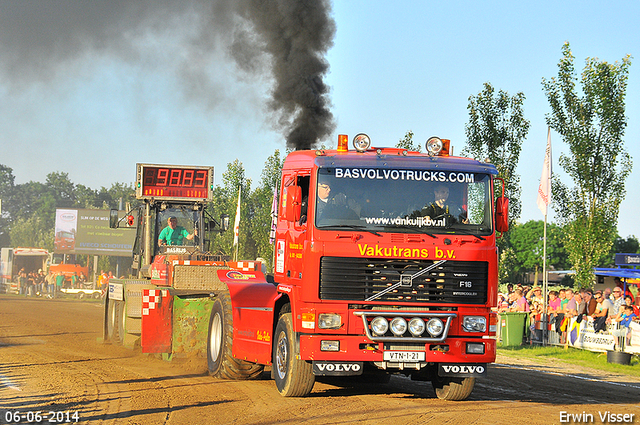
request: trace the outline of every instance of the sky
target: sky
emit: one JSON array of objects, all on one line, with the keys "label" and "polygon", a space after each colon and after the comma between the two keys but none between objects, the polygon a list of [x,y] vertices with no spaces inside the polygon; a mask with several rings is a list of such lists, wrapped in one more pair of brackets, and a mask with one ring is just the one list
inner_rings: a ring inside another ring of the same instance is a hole
[{"label": "sky", "polygon": [[[217,184],[231,161],[240,160],[255,188],[267,159],[277,149],[284,152],[290,126],[281,122],[285,109],[274,107],[276,88],[282,81],[269,55],[260,52],[260,43],[249,33],[233,32],[234,13],[246,19],[253,12],[233,7],[244,2],[195,0],[191,2],[151,1],[70,1],[0,0],[0,164],[11,167],[17,184],[33,181],[44,182],[50,172],[66,172],[72,182],[96,189],[135,181],[135,163],[214,165]],[[327,91],[323,96],[333,124],[326,127],[320,143],[334,148],[338,134],[368,133],[374,146],[393,146],[410,130],[422,145],[431,135],[450,139],[456,154],[465,146],[469,96],[479,94],[485,82],[512,95],[521,92],[525,94],[524,115],[532,124],[522,147],[518,169],[522,187],[522,222],[544,219],[536,203],[547,137],[545,116],[551,112],[541,82],[557,75],[563,43],[569,41],[578,73],[589,56],[612,63],[628,55],[640,58],[640,32],[636,22],[640,12],[640,1],[566,1],[562,2],[462,1],[438,2],[414,1],[345,0],[332,3],[328,14],[335,24],[326,26],[322,45],[315,46],[328,67],[321,72]],[[628,124],[624,137],[626,148],[637,165],[640,161],[640,65],[632,59],[627,89],[626,108]],[[640,235],[636,213],[640,208],[640,171],[635,166],[626,183],[627,195],[620,208],[618,228],[620,236]],[[553,169],[569,185],[558,164],[560,154],[569,150],[552,130]],[[548,221],[556,220],[551,208]]]}]

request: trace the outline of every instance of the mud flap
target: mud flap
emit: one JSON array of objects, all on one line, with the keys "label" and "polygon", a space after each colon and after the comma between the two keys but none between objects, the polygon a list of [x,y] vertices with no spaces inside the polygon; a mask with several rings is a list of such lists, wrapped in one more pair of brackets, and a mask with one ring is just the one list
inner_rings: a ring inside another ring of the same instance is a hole
[{"label": "mud flap", "polygon": [[313,374],[317,376],[348,376],[361,375],[363,372],[363,362],[351,362],[329,361],[313,361]]},{"label": "mud flap", "polygon": [[173,299],[168,290],[154,289],[143,289],[141,327],[142,327],[141,338],[141,347],[143,353],[171,353],[172,347],[172,315]]},{"label": "mud flap", "polygon": [[444,364],[440,363],[438,366],[438,375],[442,377],[449,377],[470,378],[483,377],[487,375],[487,364],[457,364],[453,363],[449,364]]}]

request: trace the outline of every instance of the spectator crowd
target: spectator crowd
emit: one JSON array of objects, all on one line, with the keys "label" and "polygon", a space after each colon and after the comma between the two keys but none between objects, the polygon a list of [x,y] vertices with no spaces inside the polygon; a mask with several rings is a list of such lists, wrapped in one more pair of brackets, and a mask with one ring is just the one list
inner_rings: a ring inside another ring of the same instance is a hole
[{"label": "spectator crowd", "polygon": [[[589,287],[576,290],[569,288],[548,291],[548,298],[546,312],[548,320],[552,327],[560,336],[560,343],[565,344],[567,336],[567,327],[571,318],[575,318],[578,323],[584,320],[592,321],[595,333],[606,331],[608,325],[619,324],[619,328],[626,328],[626,343],[628,344],[631,337],[629,325],[632,321],[640,322],[640,296],[634,296],[627,286],[620,279],[616,277],[614,287],[595,291]],[[544,307],[544,296],[541,287],[537,286],[530,287],[519,285],[514,286],[510,284],[507,287],[507,294],[499,293],[497,312],[520,312],[528,314],[532,338],[537,336],[535,330],[535,323],[543,321]]]},{"label": "spectator crowd", "polygon": [[93,288],[93,282],[87,282],[87,278],[83,272],[66,274],[61,271],[51,271],[47,274],[41,269],[27,273],[23,267],[18,273],[14,281],[18,283],[20,295],[33,296],[45,296],[52,298],[59,296],[63,289],[101,289],[106,288],[110,279],[114,277],[112,272],[107,272],[101,271],[97,277],[96,288]]}]

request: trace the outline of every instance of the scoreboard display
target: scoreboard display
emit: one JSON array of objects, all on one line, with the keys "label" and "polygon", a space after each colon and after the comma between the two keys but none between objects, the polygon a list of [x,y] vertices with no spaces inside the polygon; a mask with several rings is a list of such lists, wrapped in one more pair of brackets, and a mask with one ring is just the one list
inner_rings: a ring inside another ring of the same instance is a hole
[{"label": "scoreboard display", "polygon": [[137,199],[180,200],[190,200],[211,201],[213,197],[213,167],[183,166],[174,166],[150,164],[137,164],[136,195]]}]

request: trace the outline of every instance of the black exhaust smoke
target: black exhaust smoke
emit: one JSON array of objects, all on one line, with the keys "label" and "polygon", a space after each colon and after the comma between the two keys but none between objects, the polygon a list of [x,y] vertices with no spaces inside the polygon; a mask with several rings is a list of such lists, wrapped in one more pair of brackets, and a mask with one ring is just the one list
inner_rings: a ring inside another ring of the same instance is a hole
[{"label": "black exhaust smoke", "polygon": [[277,130],[284,133],[288,148],[305,149],[313,147],[328,137],[336,126],[330,109],[329,90],[323,80],[329,68],[325,57],[333,42],[335,28],[330,0],[196,0],[177,2],[170,0],[97,0],[82,2],[71,2],[67,0],[21,0],[3,3],[0,21],[0,81],[7,83],[9,94],[21,92],[25,85],[36,83],[50,84],[65,78],[72,78],[81,63],[93,63],[101,57],[112,57],[144,69],[173,69],[182,83],[186,98],[200,102],[208,109],[214,110],[228,102],[223,95],[231,77],[211,70],[231,55],[237,67],[246,75],[237,77],[272,82],[271,95],[267,105]]},{"label": "black exhaust smoke", "polygon": [[324,56],[332,45],[335,32],[335,23],[330,15],[330,1],[306,0],[247,0],[240,14],[253,24],[256,33],[263,39],[264,49],[272,59],[272,73],[275,80],[270,105],[271,109],[279,115],[279,124],[286,135],[287,146],[294,149],[308,149],[330,136],[335,127],[333,116],[330,110],[329,88],[322,80],[330,68]]}]

